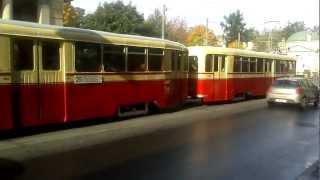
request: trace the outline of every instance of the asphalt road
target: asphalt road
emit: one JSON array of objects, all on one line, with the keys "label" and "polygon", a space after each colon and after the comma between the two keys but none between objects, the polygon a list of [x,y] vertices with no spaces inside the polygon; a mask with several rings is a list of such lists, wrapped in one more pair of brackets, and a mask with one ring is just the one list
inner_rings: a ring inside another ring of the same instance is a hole
[{"label": "asphalt road", "polygon": [[245,102],[222,105],[200,106],[183,110],[176,112],[136,118],[123,121],[42,134],[14,139],[0,141],[0,168],[3,178],[31,179],[95,179],[174,180],[205,179],[238,180],[291,180],[297,177],[310,165],[318,159],[319,144],[319,110],[311,107],[304,111],[300,111],[296,108],[284,106],[268,109],[264,100],[254,100]]}]

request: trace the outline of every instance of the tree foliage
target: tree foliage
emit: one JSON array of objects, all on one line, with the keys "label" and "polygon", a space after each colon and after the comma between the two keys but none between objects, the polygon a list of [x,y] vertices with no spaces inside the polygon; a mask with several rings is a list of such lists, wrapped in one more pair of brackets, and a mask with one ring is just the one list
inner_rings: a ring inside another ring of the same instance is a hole
[{"label": "tree foliage", "polygon": [[188,27],[186,22],[184,19],[177,17],[176,17],[172,19],[167,23],[167,38],[170,40],[182,43],[183,44],[185,44],[187,40],[188,34]]},{"label": "tree foliage", "polygon": [[283,36],[286,40],[293,34],[300,31],[304,31],[306,28],[304,22],[299,21],[297,22],[291,23],[289,22],[287,26],[282,30]]},{"label": "tree foliage", "polygon": [[66,1],[64,2],[63,11],[63,24],[64,26],[75,27],[79,27],[82,16],[84,16],[84,10],[80,8],[76,8],[71,5],[71,1]]},{"label": "tree foliage", "polygon": [[[186,39],[186,44],[190,46],[197,45],[205,45],[206,37],[206,27],[203,25],[197,25],[197,26],[190,28],[192,29],[188,32],[187,41]],[[212,45],[213,46],[217,45],[217,40],[215,35],[212,30],[208,30],[208,45]]]},{"label": "tree foliage", "polygon": [[238,35],[240,32],[240,41],[245,41],[246,36],[244,35],[246,30],[244,20],[242,13],[238,10],[235,12],[234,12],[227,16],[224,16],[224,22],[221,22],[221,26],[225,35],[225,38],[228,44],[231,42],[235,41],[238,39]]},{"label": "tree foliage", "polygon": [[143,15],[138,12],[134,6],[130,3],[126,5],[119,1],[114,2],[104,2],[101,6],[101,3],[93,14],[89,14],[84,17],[82,22],[81,27],[84,28],[99,30],[103,31],[119,33],[134,34],[138,34],[138,30],[144,29],[140,27],[143,26],[144,20]]}]

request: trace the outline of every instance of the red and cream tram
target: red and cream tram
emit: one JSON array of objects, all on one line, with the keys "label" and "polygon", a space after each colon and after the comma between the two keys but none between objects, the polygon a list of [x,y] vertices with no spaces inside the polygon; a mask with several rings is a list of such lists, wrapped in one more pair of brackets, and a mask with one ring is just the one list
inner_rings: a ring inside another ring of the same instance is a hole
[{"label": "red and cream tram", "polygon": [[266,93],[273,80],[278,77],[289,76],[295,75],[295,67],[296,63],[294,59],[287,56],[258,52],[237,49],[206,46],[189,47],[189,61],[197,62],[196,70],[194,72],[192,78],[188,80],[192,82],[193,86],[189,86],[195,90],[189,90],[189,94],[191,92],[198,97],[203,99],[203,102],[207,103],[221,101],[228,101],[240,98],[244,98],[247,96],[265,96]]},{"label": "red and cream tram", "polygon": [[150,105],[165,108],[181,104],[188,95],[188,67],[187,48],[178,43],[160,39],[110,33],[82,29],[62,27],[15,21],[0,20],[0,130],[11,129],[17,127],[30,127],[70,122],[94,118],[108,117],[117,115],[123,116],[147,113]]}]

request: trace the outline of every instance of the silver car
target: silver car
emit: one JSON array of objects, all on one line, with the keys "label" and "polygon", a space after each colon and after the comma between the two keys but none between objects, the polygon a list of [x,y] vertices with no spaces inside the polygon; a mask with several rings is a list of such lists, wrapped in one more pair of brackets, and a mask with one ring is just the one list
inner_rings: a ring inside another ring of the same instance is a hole
[{"label": "silver car", "polygon": [[310,80],[303,78],[296,77],[294,78],[280,78],[274,81],[274,82],[268,91],[267,96],[267,101],[269,106],[273,106],[275,104],[281,104],[285,103],[290,104],[296,104],[300,106],[301,108],[305,108],[308,104],[312,103],[315,107],[317,107],[319,103],[319,91],[317,87]]}]

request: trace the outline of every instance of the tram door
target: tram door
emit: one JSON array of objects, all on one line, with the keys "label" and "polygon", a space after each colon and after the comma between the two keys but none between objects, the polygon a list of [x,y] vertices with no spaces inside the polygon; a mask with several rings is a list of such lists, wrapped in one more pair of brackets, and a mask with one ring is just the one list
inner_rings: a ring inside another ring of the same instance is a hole
[{"label": "tram door", "polygon": [[213,70],[214,74],[213,89],[213,95],[215,100],[219,100],[223,99],[226,91],[227,90],[223,88],[226,87],[225,82],[225,76],[224,78],[225,72],[225,56],[223,55],[214,55],[213,60]]},{"label": "tram door", "polygon": [[12,79],[14,83],[13,92],[13,114],[15,126],[21,127],[25,127],[49,124],[59,120],[61,121],[60,117],[64,116],[64,99],[60,97],[59,93],[63,93],[63,87],[62,91],[57,88],[58,82],[63,80],[64,75],[60,67],[61,61],[60,53],[61,49],[59,43],[53,44],[55,43],[41,41],[37,41],[33,39],[21,38],[12,38]]}]

